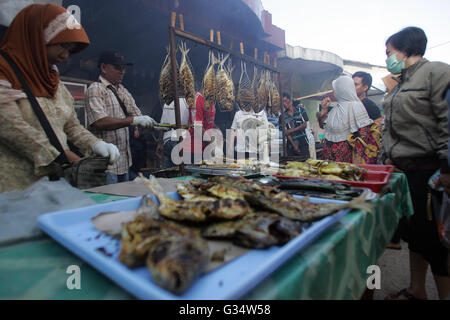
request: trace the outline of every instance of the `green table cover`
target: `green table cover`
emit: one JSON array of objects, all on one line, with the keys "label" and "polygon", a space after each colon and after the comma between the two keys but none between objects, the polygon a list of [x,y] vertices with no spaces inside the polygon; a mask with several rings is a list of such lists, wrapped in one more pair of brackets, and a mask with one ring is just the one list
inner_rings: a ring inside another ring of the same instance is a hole
[{"label": "green table cover", "polygon": [[[376,205],[375,213],[371,214],[363,211],[353,211],[342,218],[339,223],[325,232],[306,249],[296,254],[246,295],[241,299],[359,299],[365,290],[368,276],[367,267],[375,264],[389,242],[401,217],[412,215],[412,206],[405,174],[393,173],[389,183],[391,192],[378,199],[373,200]],[[0,247],[0,299],[133,299],[133,297],[75,255],[47,236],[40,239],[5,247]],[[68,290],[66,283],[70,275],[65,272],[70,265],[78,265],[81,270],[81,290]],[[123,197],[93,194],[92,198],[98,203],[124,199]]]}]

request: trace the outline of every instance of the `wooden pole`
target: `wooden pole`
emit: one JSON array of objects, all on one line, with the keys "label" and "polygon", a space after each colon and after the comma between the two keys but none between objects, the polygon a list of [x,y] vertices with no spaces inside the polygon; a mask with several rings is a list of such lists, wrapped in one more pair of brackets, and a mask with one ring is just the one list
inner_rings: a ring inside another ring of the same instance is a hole
[{"label": "wooden pole", "polygon": [[203,45],[223,52],[228,53],[232,56],[237,57],[242,60],[262,67],[277,73],[279,72],[279,70],[271,66],[256,60],[251,56],[246,55],[242,53],[237,55],[236,52],[232,51],[233,47],[233,38],[230,44],[230,49],[225,48],[227,47],[220,46],[210,41],[201,38],[188,32],[175,28],[175,35],[184,38],[191,40],[191,41],[199,43]]},{"label": "wooden pole", "polygon": [[171,27],[174,28],[175,28],[176,24],[176,12],[172,12],[171,15]]},{"label": "wooden pole", "polygon": [[217,42],[220,47],[222,44],[221,39],[221,35],[220,31],[217,31]]},{"label": "wooden pole", "polygon": [[180,14],[179,15],[180,29],[184,31],[184,21],[183,16],[184,15]]},{"label": "wooden pole", "polygon": [[[172,74],[172,78],[174,82],[174,95],[175,115],[176,125],[177,129],[181,129],[181,117],[179,97],[178,86],[178,75],[176,55],[175,29],[171,26],[169,29],[170,52],[171,70]],[[184,176],[184,159],[179,166],[180,174]],[[182,143],[183,139],[184,138],[180,137],[178,142]],[[183,148],[181,154],[182,160],[183,158]]]}]

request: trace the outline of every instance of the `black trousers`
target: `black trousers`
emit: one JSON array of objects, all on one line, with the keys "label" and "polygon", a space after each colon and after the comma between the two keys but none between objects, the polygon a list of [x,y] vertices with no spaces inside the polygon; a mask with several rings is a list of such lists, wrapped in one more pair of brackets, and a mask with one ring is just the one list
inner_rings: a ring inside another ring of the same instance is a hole
[{"label": "black trousers", "polygon": [[409,185],[411,197],[413,204],[414,213],[406,223],[406,227],[401,223],[399,226],[402,234],[402,238],[408,243],[409,250],[419,254],[429,263],[434,275],[441,276],[449,276],[447,265],[448,250],[440,241],[438,234],[436,222],[433,215],[429,216],[428,211],[428,199],[429,195],[428,180],[433,175],[436,170],[416,170],[405,172]]}]

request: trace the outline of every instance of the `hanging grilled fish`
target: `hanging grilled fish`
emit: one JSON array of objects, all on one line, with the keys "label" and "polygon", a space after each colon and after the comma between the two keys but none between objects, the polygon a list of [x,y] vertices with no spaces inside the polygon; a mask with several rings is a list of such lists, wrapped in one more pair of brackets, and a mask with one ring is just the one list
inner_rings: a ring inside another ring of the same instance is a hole
[{"label": "hanging grilled fish", "polygon": [[217,90],[217,83],[215,71],[215,64],[217,64],[217,60],[212,50],[210,50],[209,55],[209,60],[207,68],[203,78],[202,90],[202,94],[205,100],[205,107],[207,111],[215,103]]},{"label": "hanging grilled fish", "polygon": [[275,81],[272,81],[272,107],[271,109],[273,114],[275,115],[279,115],[281,111],[281,99],[277,84],[276,85]]},{"label": "hanging grilled fish", "polygon": [[187,44],[183,42],[179,47],[181,51],[182,55],[182,60],[179,71],[180,77],[180,87],[182,95],[184,96],[189,107],[190,108],[194,108],[195,98],[195,85],[194,87],[195,82],[194,75],[189,62],[188,55],[190,49],[187,49],[186,45]]},{"label": "hanging grilled fish", "polygon": [[241,109],[247,112],[249,112],[254,108],[256,100],[255,98],[254,91],[246,70],[246,64],[243,62],[241,62],[241,73],[238,90],[237,100]]},{"label": "hanging grilled fish", "polygon": [[159,86],[160,96],[163,102],[168,105],[174,100],[174,91],[175,89],[174,84],[174,80],[172,74],[171,66],[170,51],[167,47],[167,54],[162,67],[159,80]]},{"label": "hanging grilled fish", "polygon": [[226,69],[224,65],[226,60],[230,57],[228,55],[220,61],[216,77],[217,83],[217,94],[216,99],[221,108],[227,111],[232,111],[234,106],[235,99],[234,88],[234,84],[231,75],[231,69]]},{"label": "hanging grilled fish", "polygon": [[267,81],[267,73],[265,70],[261,72],[260,77],[258,84],[257,95],[257,101],[256,105],[255,112],[259,112],[265,108],[268,102],[268,98]]}]

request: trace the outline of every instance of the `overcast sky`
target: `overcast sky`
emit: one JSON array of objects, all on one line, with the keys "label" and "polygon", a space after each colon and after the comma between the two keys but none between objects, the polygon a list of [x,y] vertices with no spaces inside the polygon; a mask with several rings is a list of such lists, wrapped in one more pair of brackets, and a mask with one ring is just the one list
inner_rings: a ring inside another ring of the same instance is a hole
[{"label": "overcast sky", "polygon": [[273,24],[285,30],[287,43],[294,46],[328,51],[336,54],[344,59],[366,62],[377,65],[385,65],[385,41],[389,36],[407,26],[417,26],[424,30],[428,39],[427,51],[425,57],[432,61],[442,61],[450,64],[450,0],[307,0],[261,0],[264,8],[272,14]]}]

